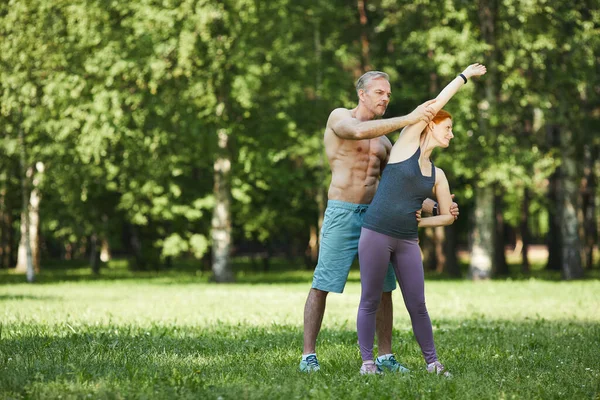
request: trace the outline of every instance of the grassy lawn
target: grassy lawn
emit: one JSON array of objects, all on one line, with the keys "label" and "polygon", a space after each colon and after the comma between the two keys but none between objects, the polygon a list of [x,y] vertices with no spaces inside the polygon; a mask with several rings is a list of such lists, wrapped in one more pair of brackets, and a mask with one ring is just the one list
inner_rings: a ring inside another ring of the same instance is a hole
[{"label": "grassy lawn", "polygon": [[600,280],[565,282],[534,279],[484,282],[429,280],[426,285],[428,305],[440,359],[455,376],[450,380],[427,374],[399,293],[395,292],[394,350],[397,356],[412,372],[407,375],[359,376],[360,361],[355,326],[360,290],[357,271],[353,271],[344,295],[331,295],[317,349],[323,370],[306,376],[297,371],[302,341],[302,314],[311,276],[309,271],[272,272],[268,277],[248,272],[239,275],[240,284],[211,285],[202,274],[122,275],[106,270],[103,279],[77,279],[76,269],[65,282],[40,276],[40,285],[15,284],[4,271],[0,276],[0,398],[188,398],[192,399],[285,398],[375,398],[449,398],[466,399],[531,398],[600,399]]}]

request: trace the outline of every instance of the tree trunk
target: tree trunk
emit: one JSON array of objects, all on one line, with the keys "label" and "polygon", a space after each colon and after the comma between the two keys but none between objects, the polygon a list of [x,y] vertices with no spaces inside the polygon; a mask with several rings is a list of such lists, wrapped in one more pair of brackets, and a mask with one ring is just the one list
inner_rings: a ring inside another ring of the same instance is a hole
[{"label": "tree trunk", "polygon": [[444,271],[451,277],[457,277],[457,278],[462,276],[457,256],[457,229],[455,224],[444,227],[444,233],[445,239],[443,243],[445,259]]},{"label": "tree trunk", "polygon": [[[41,199],[39,188],[44,170],[44,163],[38,162],[35,167],[31,167],[27,169],[22,178],[23,207],[21,219],[21,237],[18,252],[16,271],[22,273],[27,273],[27,282],[33,282],[35,278],[35,274],[39,272],[41,256],[39,242],[39,206]],[[22,155],[22,164],[24,168],[25,157],[25,153],[23,148]],[[31,189],[29,187],[29,182],[33,183]]]},{"label": "tree trunk", "polygon": [[520,219],[520,232],[522,244],[521,254],[522,260],[522,264],[521,271],[523,274],[530,275],[530,266],[528,256],[528,252],[530,243],[529,222],[529,206],[530,196],[529,189],[525,188],[523,194],[523,198]]},{"label": "tree trunk", "polygon": [[107,237],[109,230],[109,217],[104,213],[102,217],[103,225],[103,232],[101,236],[100,242],[100,262],[106,263],[110,261],[112,257],[111,253],[110,244]]},{"label": "tree trunk", "polygon": [[494,261],[493,266],[494,276],[505,276],[509,275],[509,271],[505,253],[504,232],[505,224],[504,226],[503,211],[503,198],[498,192],[498,187],[497,187],[494,194],[494,205],[495,223],[494,230],[495,228],[494,241]]},{"label": "tree trunk", "polygon": [[231,190],[230,186],[231,172],[231,157],[229,153],[228,141],[229,137],[225,129],[218,130],[218,154],[214,164],[214,186],[215,206],[212,219],[212,228],[211,232],[213,245],[212,248],[212,268],[215,282],[230,282],[234,280],[234,276],[232,271],[230,262],[231,242]]},{"label": "tree trunk", "polygon": [[358,0],[357,5],[360,18],[361,34],[361,69],[362,73],[363,73],[371,69],[370,64],[370,47],[368,35],[368,19],[366,13],[366,8],[365,4],[366,0]]},{"label": "tree trunk", "polygon": [[[496,234],[495,229],[495,192],[493,186],[477,188],[475,194],[475,203],[473,229],[471,236],[471,259],[469,269],[469,277],[474,280],[491,278],[494,266],[498,262],[495,258]],[[497,63],[498,54],[496,42],[496,26],[498,11],[498,5],[497,0],[479,0],[477,4],[478,18],[480,32],[482,40],[489,46],[484,56],[489,70],[483,83],[485,101],[480,102],[479,109],[480,131],[489,139],[491,143],[495,143],[495,135],[492,129],[490,113],[497,109],[498,92]]]},{"label": "tree trunk", "polygon": [[12,217],[11,219],[12,210],[10,206],[7,197],[6,181],[3,181],[0,191],[0,268],[8,268],[12,265],[11,260],[12,240],[11,235],[13,229],[12,226]]},{"label": "tree trunk", "polygon": [[434,228],[434,235],[435,257],[436,263],[435,268],[436,272],[440,274],[444,272],[447,260],[446,259],[445,248],[444,244],[446,240],[445,234],[445,230],[443,226],[439,226]]},{"label": "tree trunk", "polygon": [[571,131],[563,130],[560,134],[562,165],[558,188],[558,194],[559,206],[558,211],[562,241],[561,245],[562,251],[561,268],[563,279],[568,280],[582,278],[584,274],[582,262],[582,246],[579,235],[579,222],[577,216],[578,205],[577,164]]},{"label": "tree trunk", "polygon": [[469,277],[474,280],[487,279],[491,278],[494,255],[494,238],[495,234],[494,227],[494,190],[490,187],[477,188],[476,193],[472,236],[470,253],[471,257],[469,268]]},{"label": "tree trunk", "polygon": [[[309,261],[306,268],[314,268],[318,260],[318,256],[320,245],[320,235],[326,204],[325,205],[327,196],[324,192],[324,188],[319,183],[316,188],[315,201],[317,205],[318,213],[317,226],[311,224],[310,228],[308,249]],[[314,23],[314,38],[315,60],[315,91],[316,93],[314,105],[316,110],[320,106],[322,78],[322,49],[320,27],[320,22],[319,18],[315,18]],[[325,181],[325,166],[323,142],[320,140],[320,156],[318,162],[318,170],[317,175],[320,183]]]},{"label": "tree trunk", "polygon": [[146,263],[144,258],[142,246],[142,242],[139,234],[139,230],[137,226],[133,225],[126,225],[127,230],[127,234],[130,246],[133,254],[133,260],[134,260],[132,269],[137,271],[146,269]]},{"label": "tree trunk", "polygon": [[99,242],[97,233],[92,233],[90,240],[90,264],[93,275],[100,275],[100,253],[98,250],[99,247],[98,242]]},{"label": "tree trunk", "polygon": [[595,203],[596,185],[596,179],[594,169],[595,158],[591,147],[588,143],[584,149],[584,177],[581,188],[582,205],[581,220],[580,224],[583,228],[584,246],[584,266],[589,269],[593,268],[594,260],[593,254],[594,252],[594,247],[598,237],[598,233],[596,229],[595,217],[596,211]]},{"label": "tree trunk", "polygon": [[309,229],[309,242],[307,250],[308,259],[307,267],[310,266],[314,267],[316,265],[318,258],[318,229],[316,225],[311,225]]},{"label": "tree trunk", "polygon": [[105,238],[101,238],[100,260],[105,263],[109,262],[112,258],[110,247],[110,245],[107,239]]},{"label": "tree trunk", "polygon": [[424,270],[428,271],[435,270],[437,264],[436,261],[436,256],[435,233],[434,228],[423,228],[422,239],[419,243],[423,254],[423,266]]},{"label": "tree trunk", "polygon": [[[548,205],[549,203],[548,214],[549,219],[547,240],[548,250],[548,259],[546,269],[554,271],[560,271],[562,262],[562,243],[560,223],[559,212],[560,207],[558,195],[559,178],[561,167],[558,167],[549,178],[548,189]],[[557,126],[549,124],[547,127],[547,141],[552,148],[559,148],[560,144]]]}]

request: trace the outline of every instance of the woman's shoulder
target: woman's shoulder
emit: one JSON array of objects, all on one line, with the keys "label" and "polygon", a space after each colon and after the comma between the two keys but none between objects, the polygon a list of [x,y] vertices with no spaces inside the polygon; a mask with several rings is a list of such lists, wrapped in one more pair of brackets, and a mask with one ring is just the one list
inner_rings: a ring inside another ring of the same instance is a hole
[{"label": "woman's shoulder", "polygon": [[444,181],[447,182],[447,178],[444,171],[440,168],[436,166],[435,168],[435,172],[436,182]]}]

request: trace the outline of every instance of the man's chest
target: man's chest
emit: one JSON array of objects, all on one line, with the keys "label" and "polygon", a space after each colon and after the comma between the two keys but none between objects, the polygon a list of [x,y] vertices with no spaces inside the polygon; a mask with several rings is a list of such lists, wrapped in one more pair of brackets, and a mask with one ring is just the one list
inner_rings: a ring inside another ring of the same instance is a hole
[{"label": "man's chest", "polygon": [[350,145],[348,149],[357,156],[363,158],[376,158],[382,160],[382,161],[386,159],[389,153],[389,149],[385,145],[384,139],[380,138],[373,139],[368,139],[356,141],[352,141],[348,144]]}]

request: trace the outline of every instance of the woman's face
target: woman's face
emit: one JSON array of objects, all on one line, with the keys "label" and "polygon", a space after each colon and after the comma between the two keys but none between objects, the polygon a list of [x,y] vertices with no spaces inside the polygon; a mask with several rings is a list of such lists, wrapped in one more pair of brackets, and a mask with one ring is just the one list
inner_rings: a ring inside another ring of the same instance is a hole
[{"label": "woman's face", "polygon": [[452,130],[453,125],[451,118],[446,118],[438,123],[430,122],[430,128],[432,131],[432,136],[434,140],[438,142],[440,147],[446,148],[450,145],[450,141],[454,136]]}]

